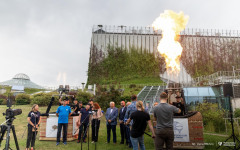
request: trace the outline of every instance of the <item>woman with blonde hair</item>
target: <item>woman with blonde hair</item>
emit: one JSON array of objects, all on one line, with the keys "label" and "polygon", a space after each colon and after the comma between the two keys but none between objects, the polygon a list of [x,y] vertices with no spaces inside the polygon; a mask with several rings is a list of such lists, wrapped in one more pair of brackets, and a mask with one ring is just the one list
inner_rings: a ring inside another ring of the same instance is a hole
[{"label": "woman with blonde hair", "polygon": [[131,134],[130,138],[133,146],[133,150],[138,150],[138,143],[139,145],[141,150],[145,150],[144,141],[144,132],[148,124],[150,129],[152,133],[152,138],[156,137],[155,136],[155,135],[150,118],[150,116],[147,112],[146,113],[144,109],[143,102],[141,101],[137,101],[136,105],[137,109],[138,110],[134,112],[129,116],[131,117],[127,120],[127,124],[129,124],[132,119],[133,121],[133,122],[131,130]]},{"label": "woman with blonde hair", "polygon": [[30,142],[31,144],[31,150],[35,149],[34,148],[37,132],[37,130],[41,121],[41,116],[39,115],[41,115],[39,111],[38,112],[39,108],[37,104],[35,104],[32,106],[32,110],[29,112],[27,120],[28,120],[28,133],[26,146],[26,150],[29,150]]}]

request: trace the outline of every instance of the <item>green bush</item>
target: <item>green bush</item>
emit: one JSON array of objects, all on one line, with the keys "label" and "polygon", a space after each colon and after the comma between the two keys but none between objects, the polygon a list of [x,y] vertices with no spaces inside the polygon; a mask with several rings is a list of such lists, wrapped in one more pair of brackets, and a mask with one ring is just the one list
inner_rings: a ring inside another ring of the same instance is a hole
[{"label": "green bush", "polygon": [[[46,106],[50,103],[52,96],[53,95],[58,93],[55,92],[52,92],[48,93],[40,93],[33,95],[33,97],[31,103],[32,104],[38,104],[40,106]],[[56,96],[54,97],[55,99],[53,103],[53,105],[58,105],[59,103],[59,97]]]},{"label": "green bush", "polygon": [[209,129],[210,129],[211,132],[224,132],[225,130],[225,122],[223,118],[226,117],[226,110],[218,108],[218,104],[216,104],[204,102],[204,103],[199,104],[196,108],[197,111],[201,112],[203,119],[203,125],[204,125],[206,130]]},{"label": "green bush", "polygon": [[15,99],[17,105],[23,105],[30,104],[31,101],[30,96],[31,95],[26,94],[22,93],[24,94],[18,94]]},{"label": "green bush", "polygon": [[0,94],[0,105],[4,105],[6,102],[5,102],[7,98],[5,95]]},{"label": "green bush", "polygon": [[118,90],[113,87],[115,86],[111,86],[109,91],[108,91],[104,88],[103,88],[100,86],[98,86],[98,89],[95,97],[95,101],[98,102],[102,109],[102,110],[106,111],[105,110],[110,107],[109,106],[111,101],[115,102],[115,106],[118,108],[120,107],[121,95],[121,94]]},{"label": "green bush", "polygon": [[235,118],[240,117],[240,108],[236,108],[234,112],[234,116]]},{"label": "green bush", "polygon": [[130,83],[129,88],[136,88],[136,84],[131,84]]},{"label": "green bush", "polygon": [[6,99],[0,99],[0,104],[1,106],[2,102]]},{"label": "green bush", "polygon": [[87,92],[83,92],[80,90],[79,90],[76,95],[76,99],[79,101],[82,101],[83,104],[87,104],[88,102],[93,96],[92,94]]},{"label": "green bush", "polygon": [[131,102],[131,96],[127,95],[129,96],[121,96],[120,100],[121,98],[121,101],[130,102]]}]

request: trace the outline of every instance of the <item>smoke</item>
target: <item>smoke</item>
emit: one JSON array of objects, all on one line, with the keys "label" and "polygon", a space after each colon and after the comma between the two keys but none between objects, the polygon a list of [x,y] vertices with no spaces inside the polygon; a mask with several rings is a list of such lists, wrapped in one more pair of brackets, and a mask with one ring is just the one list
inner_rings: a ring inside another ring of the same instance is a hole
[{"label": "smoke", "polygon": [[61,73],[63,72],[59,72],[57,76],[57,83],[60,85],[66,85],[66,82],[67,76],[65,72]]}]

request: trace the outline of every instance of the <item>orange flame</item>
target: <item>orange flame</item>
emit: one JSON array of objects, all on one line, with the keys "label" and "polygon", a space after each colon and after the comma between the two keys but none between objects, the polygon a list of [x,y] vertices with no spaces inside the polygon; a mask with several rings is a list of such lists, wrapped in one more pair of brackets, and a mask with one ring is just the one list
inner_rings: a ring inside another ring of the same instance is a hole
[{"label": "orange flame", "polygon": [[179,72],[180,68],[180,62],[179,60],[181,56],[182,51],[182,47],[180,43],[178,42],[178,38],[181,31],[184,30],[189,18],[188,16],[184,16],[183,12],[176,13],[170,10],[165,10],[164,13],[160,14],[160,16],[154,21],[152,25],[155,31],[161,29],[162,31],[162,39],[160,40],[157,48],[160,53],[165,59],[167,70],[173,72]]}]

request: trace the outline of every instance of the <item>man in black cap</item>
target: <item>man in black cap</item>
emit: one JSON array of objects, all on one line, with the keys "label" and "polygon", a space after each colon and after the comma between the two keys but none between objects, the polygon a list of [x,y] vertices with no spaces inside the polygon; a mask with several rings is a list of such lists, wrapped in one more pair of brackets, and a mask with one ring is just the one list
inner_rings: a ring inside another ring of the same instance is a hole
[{"label": "man in black cap", "polygon": [[180,96],[176,96],[176,102],[173,102],[174,107],[175,106],[181,110],[182,110],[181,113],[175,113],[174,116],[183,116],[184,114],[184,105],[183,98]]},{"label": "man in black cap", "polygon": [[79,109],[79,105],[77,99],[74,99],[74,103],[71,107],[73,110],[73,114],[78,114]]},{"label": "man in black cap", "polygon": [[83,105],[82,101],[79,101],[78,104],[78,108],[80,112],[83,108],[85,108]]}]

